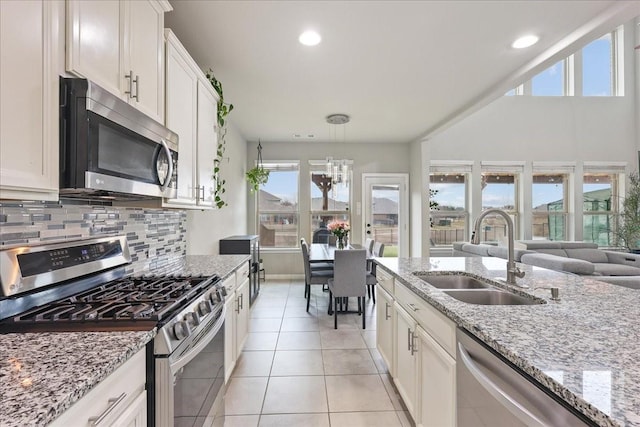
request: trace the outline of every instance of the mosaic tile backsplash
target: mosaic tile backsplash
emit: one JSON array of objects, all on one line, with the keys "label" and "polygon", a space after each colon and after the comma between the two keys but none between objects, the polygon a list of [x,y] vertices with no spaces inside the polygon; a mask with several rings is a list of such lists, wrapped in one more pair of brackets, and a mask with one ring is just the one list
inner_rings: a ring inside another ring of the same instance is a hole
[{"label": "mosaic tile backsplash", "polygon": [[27,244],[52,243],[94,237],[117,235],[126,235],[132,257],[131,273],[153,270],[161,270],[165,266],[178,261],[186,255],[186,213],[182,211],[155,209],[81,205],[59,202],[0,202],[0,249],[4,249]]}]

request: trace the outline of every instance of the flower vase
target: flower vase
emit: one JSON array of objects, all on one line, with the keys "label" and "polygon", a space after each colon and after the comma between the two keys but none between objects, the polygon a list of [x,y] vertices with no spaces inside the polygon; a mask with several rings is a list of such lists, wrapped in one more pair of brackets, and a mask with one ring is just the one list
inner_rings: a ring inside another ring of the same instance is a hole
[{"label": "flower vase", "polygon": [[340,250],[344,249],[344,236],[338,236],[337,239],[337,246]]}]

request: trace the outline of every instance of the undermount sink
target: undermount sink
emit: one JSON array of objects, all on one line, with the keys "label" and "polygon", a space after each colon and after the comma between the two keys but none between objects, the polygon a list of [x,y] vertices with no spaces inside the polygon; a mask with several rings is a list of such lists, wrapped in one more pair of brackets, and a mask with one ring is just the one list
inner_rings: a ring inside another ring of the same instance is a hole
[{"label": "undermount sink", "polygon": [[473,277],[461,275],[432,275],[420,277],[426,282],[439,289],[484,289],[489,288],[490,285],[480,280]]},{"label": "undermount sink", "polygon": [[423,274],[415,272],[414,274],[426,283],[441,290],[448,295],[464,303],[480,305],[532,305],[544,303],[545,301],[537,298],[524,296],[510,291],[506,289],[499,288],[488,282],[483,279],[463,274]]},{"label": "undermount sink", "polygon": [[481,305],[530,305],[539,304],[542,302],[530,298],[509,292],[495,289],[457,290],[446,290],[443,292],[454,298],[465,303]]}]

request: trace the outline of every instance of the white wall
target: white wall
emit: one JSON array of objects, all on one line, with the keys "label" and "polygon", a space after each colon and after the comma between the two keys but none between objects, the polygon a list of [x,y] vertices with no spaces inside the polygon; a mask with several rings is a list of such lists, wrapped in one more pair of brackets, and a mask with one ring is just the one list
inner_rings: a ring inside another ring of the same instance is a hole
[{"label": "white wall", "polygon": [[223,196],[228,205],[222,208],[208,211],[188,211],[187,218],[187,255],[193,255],[219,254],[219,240],[228,236],[247,233],[246,221],[247,215],[247,186],[244,177],[246,170],[247,148],[246,142],[231,123],[228,126],[226,149],[221,167],[221,177],[226,180],[226,191]]},{"label": "white wall", "polygon": [[[309,160],[323,160],[329,156],[339,159],[353,159],[352,202],[352,229],[350,240],[359,243],[363,241],[360,224],[363,216],[357,213],[356,204],[362,202],[361,173],[410,173],[410,144],[361,144],[303,142],[284,142],[263,142],[263,161],[275,160],[280,161],[292,160],[300,162],[300,177],[309,177]],[[300,250],[286,252],[281,250],[261,252],[267,275],[287,275],[292,273],[303,274]],[[309,179],[302,178],[300,192],[300,235],[309,239],[311,235],[309,211],[310,211],[310,188]],[[249,193],[247,224],[249,233],[255,233],[256,228],[255,209],[255,195]],[[254,166],[257,155],[257,143],[249,143],[246,168],[250,168]]]}]

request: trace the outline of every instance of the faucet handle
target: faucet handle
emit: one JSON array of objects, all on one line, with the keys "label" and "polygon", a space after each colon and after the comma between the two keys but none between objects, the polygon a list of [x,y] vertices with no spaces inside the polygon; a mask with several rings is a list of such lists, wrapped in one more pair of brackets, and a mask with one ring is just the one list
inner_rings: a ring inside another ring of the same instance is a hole
[{"label": "faucet handle", "polygon": [[515,267],[513,271],[514,275],[519,278],[523,278],[525,275],[525,271],[520,270],[518,267]]}]

